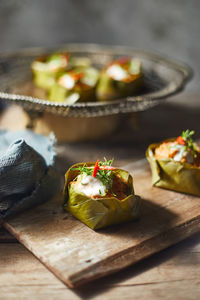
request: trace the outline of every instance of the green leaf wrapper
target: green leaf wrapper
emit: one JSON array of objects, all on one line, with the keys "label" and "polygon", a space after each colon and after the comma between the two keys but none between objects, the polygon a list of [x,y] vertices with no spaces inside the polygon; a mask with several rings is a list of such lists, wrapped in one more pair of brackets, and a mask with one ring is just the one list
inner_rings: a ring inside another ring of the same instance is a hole
[{"label": "green leaf wrapper", "polygon": [[49,56],[46,56],[48,55],[39,58],[32,62],[31,67],[31,69],[33,73],[33,77],[35,85],[46,90],[47,90],[55,83],[56,77],[58,73],[59,72],[65,69],[66,68],[60,67],[57,69],[52,70],[47,68],[49,61],[56,57],[60,55],[59,52],[57,55],[56,53]]},{"label": "green leaf wrapper", "polygon": [[[124,97],[133,95],[142,87],[143,83],[142,69],[141,62],[137,59],[131,58],[125,58],[117,59],[110,64],[102,70],[96,92],[98,101],[108,101],[118,99]],[[118,79],[114,78],[108,71],[112,66],[122,68],[126,73],[127,77],[123,79]]]},{"label": "green leaf wrapper", "polygon": [[[69,169],[65,175],[64,202],[65,200],[64,208],[81,221],[91,228],[95,230],[101,228],[114,224],[116,224],[136,219],[139,215],[140,199],[138,196],[134,195],[133,184],[133,180],[131,175],[127,172],[123,170],[119,169],[115,170],[123,179],[127,184],[130,192],[129,196],[121,200],[120,200],[113,196],[108,198],[103,198],[93,199],[80,192],[75,190],[72,185],[69,188],[69,183],[75,179],[80,172],[77,170],[70,170],[85,165],[82,163],[78,164],[74,165]],[[95,163],[87,163],[87,166],[93,166]]]},{"label": "green leaf wrapper", "polygon": [[[37,59],[31,64],[31,69],[33,73],[34,81],[35,85],[46,90],[48,90],[53,86],[56,81],[57,76],[60,72],[65,70],[69,70],[74,67],[88,67],[92,64],[91,63],[90,59],[86,57],[71,57],[70,55],[68,63],[66,67],[60,67],[56,70],[49,70],[45,69],[45,67],[48,63],[50,59],[51,60],[57,56],[61,55],[66,53],[54,53],[49,56],[47,55]],[[39,65],[41,67],[38,67],[38,63]]]},{"label": "green leaf wrapper", "polygon": [[107,75],[105,71],[103,71],[100,77],[96,92],[97,98],[100,101],[108,101],[113,100],[132,95],[138,91],[141,87],[143,83],[143,79],[142,76],[129,82],[126,82],[112,79],[111,77]]},{"label": "green leaf wrapper", "polygon": [[[76,103],[77,101],[80,102],[89,102],[94,101],[96,100],[95,95],[95,90],[97,82],[99,77],[99,73],[95,68],[89,67],[78,67],[73,69],[84,73],[84,77],[87,83],[87,80],[90,84],[91,85],[84,84],[86,85],[80,85],[80,83],[75,83],[75,85],[72,89],[68,89],[65,87],[59,84],[56,80],[53,85],[50,87],[49,92],[48,98],[50,101],[63,102],[70,105]],[[64,75],[66,73],[61,73],[60,76]]]},{"label": "green leaf wrapper", "polygon": [[[154,186],[172,190],[176,191],[195,195],[200,196],[200,168],[188,163],[183,163],[175,161],[171,158],[163,159],[156,159],[154,155],[155,150],[158,146],[164,142],[151,144],[148,148],[146,152],[146,156],[149,162],[152,172],[152,183]],[[175,141],[175,137],[174,139],[169,139],[165,141],[166,142]]]},{"label": "green leaf wrapper", "polygon": [[32,70],[34,77],[34,81],[35,85],[46,90],[47,90],[54,84],[57,73],[55,71],[54,73],[50,71],[46,71],[38,70],[38,69],[34,67],[34,65],[32,66]]}]

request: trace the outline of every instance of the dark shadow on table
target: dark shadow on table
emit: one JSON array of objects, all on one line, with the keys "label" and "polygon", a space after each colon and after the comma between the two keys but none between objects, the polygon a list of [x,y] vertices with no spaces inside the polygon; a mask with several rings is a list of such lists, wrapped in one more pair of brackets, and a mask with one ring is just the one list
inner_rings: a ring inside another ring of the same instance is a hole
[{"label": "dark shadow on table", "polygon": [[[142,199],[141,218],[137,221],[133,221],[128,223],[122,224],[117,225],[97,231],[97,234],[102,235],[102,241],[105,236],[109,236],[113,239],[113,243],[119,244],[119,248],[122,240],[126,246],[124,252],[126,253],[128,247],[134,247],[135,241],[138,240],[142,242],[138,246],[136,252],[133,249],[133,253],[136,253],[142,248],[151,249],[152,253],[158,252],[157,244],[160,240],[159,236],[168,231],[172,225],[172,223],[176,222],[177,215],[171,211],[150,201],[151,200]],[[92,298],[96,294],[100,293],[100,290],[109,288],[109,285],[105,285],[103,288],[101,284],[102,279],[96,281],[92,283],[85,284],[79,288],[75,289],[75,292],[80,296],[84,298]],[[108,266],[108,270],[112,270],[112,264],[116,263],[114,257],[113,262],[108,258],[103,262],[95,264],[93,268],[99,268],[104,269],[103,265]],[[113,277],[116,278],[115,275],[110,275],[109,279]],[[170,236],[165,236],[170,242]],[[103,285],[105,284],[105,280],[103,278]],[[98,251],[98,247],[97,245],[96,251]],[[83,272],[87,272],[87,270],[83,270]],[[98,281],[100,285],[98,289]],[[117,260],[119,255],[116,255]],[[119,257],[123,254],[121,253]],[[90,266],[87,267],[90,269]],[[87,274],[85,277],[87,278]]]},{"label": "dark shadow on table", "polygon": [[[117,286],[126,286],[125,284],[123,285],[122,280],[123,282],[139,275],[153,268],[155,268],[164,263],[168,260],[175,258],[177,263],[178,264],[182,264],[183,262],[178,260],[179,258],[176,259],[177,254],[181,253],[181,251],[188,250],[188,247],[194,247],[200,240],[200,233],[196,233],[191,237],[187,239],[165,249],[160,252],[155,254],[150,257],[143,260],[120,271],[114,274],[109,275],[86,284],[74,290],[75,293],[82,299],[91,299],[97,295],[99,295],[112,288]],[[136,286],[141,284],[134,283],[130,286]]]}]

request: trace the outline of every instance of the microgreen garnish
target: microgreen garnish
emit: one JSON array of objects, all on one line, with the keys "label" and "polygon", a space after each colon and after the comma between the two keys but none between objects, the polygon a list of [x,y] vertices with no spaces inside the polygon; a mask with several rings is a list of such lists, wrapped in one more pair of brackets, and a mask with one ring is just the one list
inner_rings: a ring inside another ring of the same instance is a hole
[{"label": "microgreen garnish", "polygon": [[98,170],[97,175],[97,176],[106,187],[107,185],[107,188],[111,190],[112,188],[112,182],[113,178],[112,173],[111,171],[103,170]]},{"label": "microgreen garnish", "polygon": [[180,138],[181,137],[184,142],[185,143],[179,143],[183,145],[184,145],[185,151],[190,150],[192,155],[194,156],[192,157],[196,157],[197,156],[194,142],[192,137],[195,133],[194,130],[191,131],[187,129],[186,131],[183,131],[180,137],[178,137],[177,140],[178,142],[178,138],[180,141]]},{"label": "microgreen garnish", "polygon": [[107,160],[104,156],[104,162],[99,161],[101,162],[99,162],[99,166],[111,166],[113,164],[114,160],[115,159]]},{"label": "microgreen garnish", "polygon": [[[111,191],[112,191],[113,173],[113,172],[115,169],[112,165],[114,159],[108,160],[105,158],[104,157],[104,161],[99,161],[97,160],[98,163],[95,164],[95,166],[88,166],[85,164],[76,168],[71,168],[72,171],[78,171],[81,173],[85,173],[86,175],[90,175],[94,177],[96,177]],[[95,173],[94,171],[95,169]]]},{"label": "microgreen garnish", "polygon": [[185,141],[191,141],[193,144],[193,140],[192,137],[195,133],[194,130],[191,131],[187,129],[187,130],[182,132],[181,136],[183,137]]},{"label": "microgreen garnish", "polygon": [[85,163],[83,166],[80,166],[76,168],[72,168],[69,170],[74,171],[79,171],[81,173],[86,173],[88,175],[92,175],[93,171],[93,169],[87,167]]}]

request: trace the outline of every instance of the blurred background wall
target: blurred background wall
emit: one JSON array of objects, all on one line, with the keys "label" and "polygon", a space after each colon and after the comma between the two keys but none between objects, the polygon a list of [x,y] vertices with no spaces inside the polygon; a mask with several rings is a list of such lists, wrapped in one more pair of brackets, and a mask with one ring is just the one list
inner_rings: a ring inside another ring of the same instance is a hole
[{"label": "blurred background wall", "polygon": [[109,0],[105,1],[101,0],[0,0],[0,52],[11,51],[24,47],[41,46],[54,46],[58,44],[76,42],[88,42],[93,43],[126,45],[158,52],[180,60],[190,65],[195,70],[195,77],[186,90],[195,93],[200,91],[200,0],[124,0]]}]

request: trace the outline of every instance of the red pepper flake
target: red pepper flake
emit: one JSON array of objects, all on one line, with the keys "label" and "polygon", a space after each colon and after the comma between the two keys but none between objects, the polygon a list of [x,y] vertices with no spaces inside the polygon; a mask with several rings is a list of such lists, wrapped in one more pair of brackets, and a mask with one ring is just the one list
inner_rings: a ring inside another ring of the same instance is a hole
[{"label": "red pepper flake", "polygon": [[69,53],[65,53],[64,55],[67,62],[69,61],[70,54]]},{"label": "red pepper flake", "polygon": [[80,80],[84,75],[84,73],[82,72],[76,73],[72,71],[69,72],[73,79],[76,81]]},{"label": "red pepper flake", "polygon": [[70,55],[67,53],[61,53],[60,55],[60,59],[62,66],[62,68],[65,68],[68,64]]},{"label": "red pepper flake", "polygon": [[97,160],[95,164],[92,176],[95,178],[98,170],[99,168],[98,163],[99,165],[99,160]]},{"label": "red pepper flake", "polygon": [[112,61],[107,65],[106,69],[107,69],[111,66],[117,64],[124,67],[125,69],[127,64],[127,67],[129,62],[130,62],[130,58],[128,57],[120,57]]},{"label": "red pepper flake", "polygon": [[117,59],[116,58],[115,63],[121,64],[119,65],[123,65],[129,63],[130,59],[129,57],[121,57]]},{"label": "red pepper flake", "polygon": [[176,137],[178,138],[176,139],[178,143],[178,144],[183,145],[185,145],[185,141],[183,137],[182,136],[178,136],[180,137]]}]

